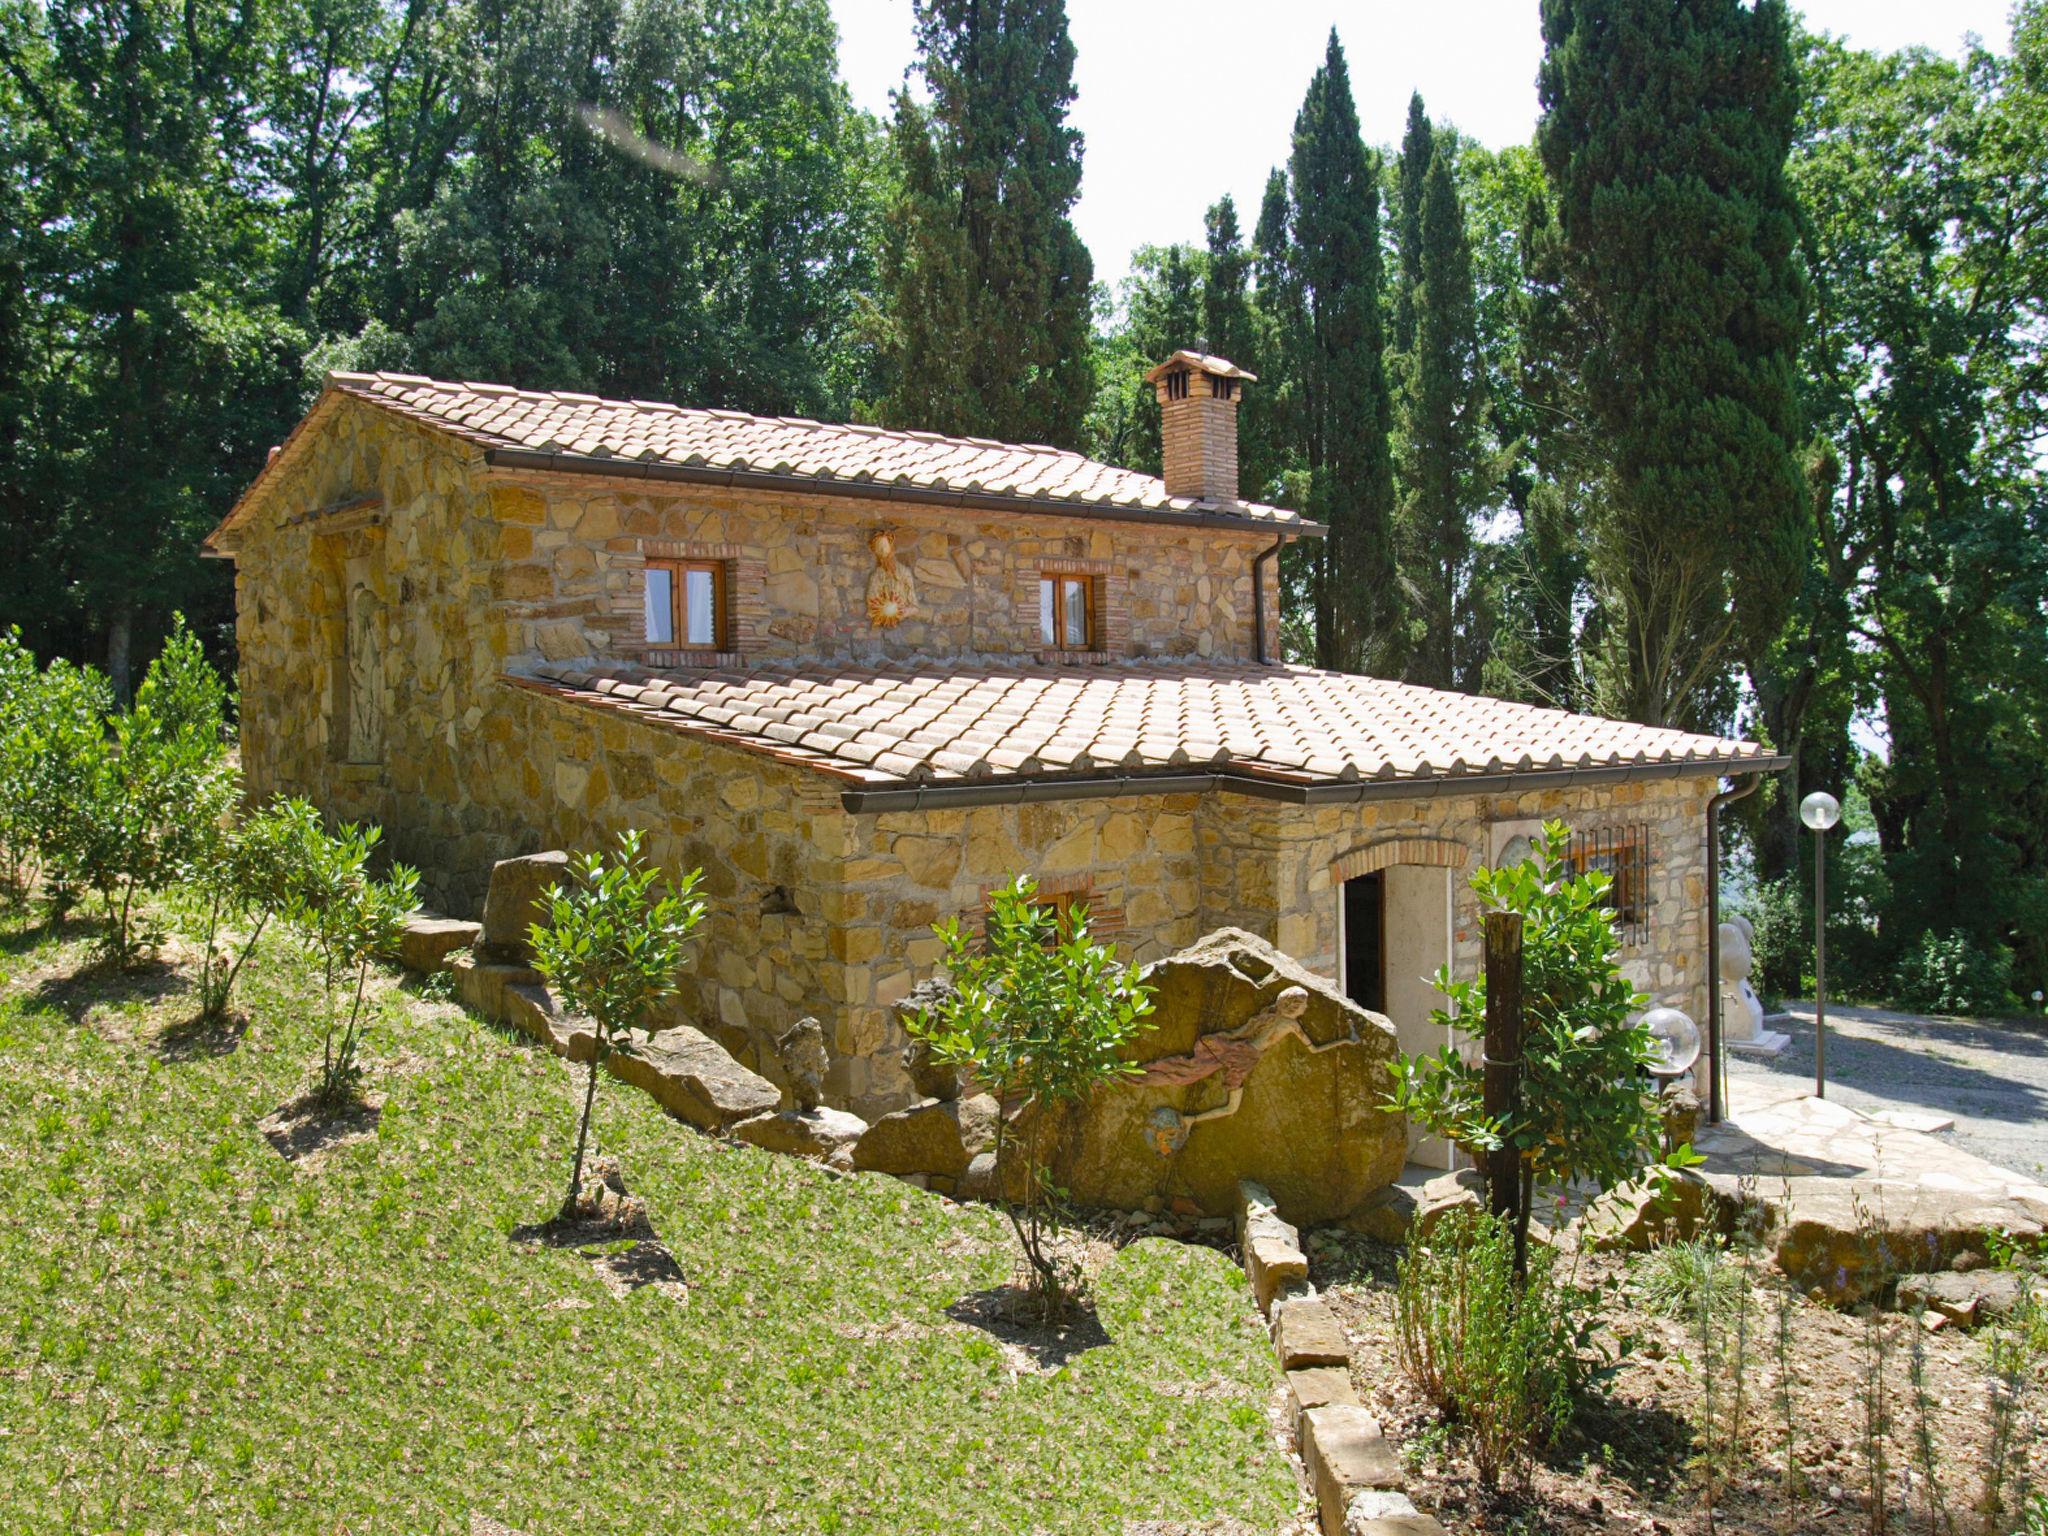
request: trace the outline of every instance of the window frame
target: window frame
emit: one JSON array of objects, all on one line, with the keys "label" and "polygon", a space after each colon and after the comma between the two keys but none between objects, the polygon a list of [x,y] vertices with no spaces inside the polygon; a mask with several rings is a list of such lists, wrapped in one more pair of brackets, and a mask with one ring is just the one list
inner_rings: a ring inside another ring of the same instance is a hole
[{"label": "window frame", "polygon": [[[1040,572],[1040,642],[1051,650],[1069,653],[1092,653],[1102,649],[1096,577],[1074,573]],[[1069,643],[1066,638],[1069,608],[1067,588],[1070,583],[1078,586],[1081,598],[1084,639],[1080,645]],[[1050,585],[1052,595],[1051,636],[1045,634],[1046,589]]]},{"label": "window frame", "polygon": [[[667,557],[645,559],[643,571],[643,610],[646,572],[659,569],[669,574],[671,639],[664,641],[647,638],[646,643],[650,649],[708,654],[725,652],[730,631],[730,586],[725,561],[693,558]],[[689,641],[688,576],[698,572],[709,574],[712,585],[712,639],[708,642]]]},{"label": "window frame", "polygon": [[1579,875],[1596,868],[1609,875],[1612,886],[1603,905],[1611,913],[1621,941],[1627,947],[1640,947],[1648,942],[1653,901],[1649,887],[1651,839],[1649,825],[1640,821],[1572,831],[1567,855],[1573,871]]}]

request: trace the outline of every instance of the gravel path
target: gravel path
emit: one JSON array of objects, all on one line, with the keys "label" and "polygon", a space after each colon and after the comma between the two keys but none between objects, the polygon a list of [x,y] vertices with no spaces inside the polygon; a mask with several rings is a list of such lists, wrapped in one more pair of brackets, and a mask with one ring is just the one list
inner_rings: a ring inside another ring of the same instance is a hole
[{"label": "gravel path", "polygon": [[[1830,1004],[1828,1015],[1828,1098],[1867,1114],[1887,1110],[1953,1116],[1955,1128],[1937,1134],[1985,1160],[2038,1179],[2048,1174],[2048,1019],[1986,1020],[1925,1016]],[[1759,1083],[1812,1085],[1814,1072],[1814,1017],[1811,1003],[1785,1004],[1790,1018],[1766,1026],[1790,1034],[1792,1043],[1780,1057],[1768,1061],[1729,1053],[1729,1077]]]}]

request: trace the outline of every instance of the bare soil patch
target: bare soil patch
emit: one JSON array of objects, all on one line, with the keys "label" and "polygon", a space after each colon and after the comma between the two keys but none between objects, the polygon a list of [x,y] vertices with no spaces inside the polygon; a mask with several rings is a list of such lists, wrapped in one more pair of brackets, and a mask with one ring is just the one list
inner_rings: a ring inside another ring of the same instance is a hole
[{"label": "bare soil patch", "polygon": [[381,1095],[362,1096],[336,1108],[323,1108],[311,1092],[287,1102],[257,1123],[260,1131],[281,1156],[295,1162],[313,1162],[338,1147],[376,1134],[384,1102]]},{"label": "bare soil patch", "polygon": [[687,1305],[690,1291],[683,1269],[652,1226],[644,1202],[627,1193],[619,1166],[608,1158],[596,1161],[581,1203],[575,1211],[513,1229],[508,1238],[515,1249],[531,1252],[553,1249],[573,1250],[590,1262],[595,1273],[614,1297],[622,1299],[648,1286],[678,1304]]},{"label": "bare soil patch", "polygon": [[236,1011],[223,1018],[209,1019],[199,1014],[165,1026],[155,1038],[155,1050],[161,1060],[173,1064],[232,1055],[241,1046],[250,1022],[247,1013]]},{"label": "bare soil patch", "polygon": [[[1884,1339],[1885,1495],[1895,1531],[1978,1532],[1992,1385],[1987,1334],[1924,1331],[1916,1318],[1881,1312],[1875,1322],[1790,1294],[1788,1344],[1781,1353],[1776,1339],[1779,1277],[1759,1265],[1741,1379],[1744,1429],[1740,1455],[1718,1470],[1712,1525],[1704,1507],[1694,1422],[1702,1395],[1697,1344],[1685,1323],[1650,1310],[1638,1295],[1630,1256],[1587,1253],[1576,1258],[1581,1282],[1613,1281],[1600,1320],[1603,1343],[1629,1346],[1616,1371],[1533,1466],[1527,1488],[1495,1496],[1481,1490],[1457,1441],[1398,1368],[1393,1297],[1398,1252],[1364,1238],[1325,1232],[1311,1246],[1311,1279],[1325,1291],[1352,1341],[1352,1371],[1359,1396],[1411,1463],[1411,1496],[1454,1532],[1643,1533],[1814,1536],[1869,1524],[1866,1381],[1874,1326]],[[2013,1437],[2033,1490],[2048,1487],[2047,1395],[2037,1362]],[[1914,1454],[1923,1415],[1935,1456],[1932,1511],[1923,1460]],[[1724,1414],[1732,1400],[1735,1374],[1724,1370],[1713,1387]],[[1790,1476],[1787,1471],[1785,1385],[1789,1378],[1793,1425]],[[1919,1391],[1910,1379],[1916,1332],[1921,1355]]]}]

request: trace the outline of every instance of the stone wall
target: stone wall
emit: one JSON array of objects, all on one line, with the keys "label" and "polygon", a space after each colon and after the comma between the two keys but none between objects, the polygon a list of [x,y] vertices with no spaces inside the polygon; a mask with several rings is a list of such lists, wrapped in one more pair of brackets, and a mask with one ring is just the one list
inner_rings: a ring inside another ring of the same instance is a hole
[{"label": "stone wall", "polygon": [[[730,561],[734,604],[747,626],[732,653],[748,659],[830,661],[969,656],[1041,656],[1040,573],[1084,575],[1095,583],[1110,656],[1249,659],[1253,649],[1251,560],[1274,542],[1267,533],[1118,523],[1025,510],[1011,516],[874,500],[679,486],[664,492],[602,476],[488,472],[492,503],[505,523],[502,588],[507,615],[528,625],[528,645],[513,661],[642,654],[641,571],[650,555]],[[880,530],[893,534],[895,560],[914,591],[911,616],[891,628],[870,623],[867,594],[878,564],[868,542]],[[1277,596],[1267,581],[1268,633],[1277,634]],[[688,656],[656,651],[657,665],[688,661]]]}]

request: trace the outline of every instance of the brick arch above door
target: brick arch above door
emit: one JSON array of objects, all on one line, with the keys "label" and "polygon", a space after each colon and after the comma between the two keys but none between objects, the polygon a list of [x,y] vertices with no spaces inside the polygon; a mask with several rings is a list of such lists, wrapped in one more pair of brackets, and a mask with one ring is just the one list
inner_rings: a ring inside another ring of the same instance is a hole
[{"label": "brick arch above door", "polygon": [[1467,845],[1452,839],[1433,837],[1386,838],[1352,849],[1333,860],[1330,869],[1333,882],[1339,883],[1397,865],[1417,865],[1453,869],[1465,867],[1468,857]]}]

